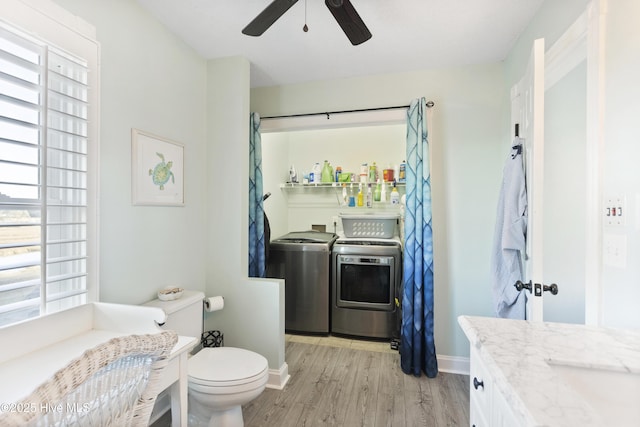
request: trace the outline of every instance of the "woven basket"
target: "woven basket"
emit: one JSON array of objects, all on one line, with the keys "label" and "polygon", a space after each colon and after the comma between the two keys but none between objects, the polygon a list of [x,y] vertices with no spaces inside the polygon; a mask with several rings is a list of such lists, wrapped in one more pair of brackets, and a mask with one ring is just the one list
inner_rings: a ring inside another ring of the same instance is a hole
[{"label": "woven basket", "polygon": [[165,331],[157,334],[132,335],[117,337],[86,351],[57,372],[28,396],[16,404],[16,408],[28,408],[30,410],[0,413],[0,426],[9,427],[42,426],[113,427],[146,427],[161,384],[163,370],[167,366],[169,354],[177,341],[177,334],[172,331]]}]

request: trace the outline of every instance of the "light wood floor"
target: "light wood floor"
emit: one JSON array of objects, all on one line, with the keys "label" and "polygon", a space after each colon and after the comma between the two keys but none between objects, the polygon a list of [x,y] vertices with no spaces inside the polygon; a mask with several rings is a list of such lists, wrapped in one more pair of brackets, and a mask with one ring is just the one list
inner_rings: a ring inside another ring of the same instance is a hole
[{"label": "light wood floor", "polygon": [[[403,374],[400,368],[398,352],[389,348],[389,343],[372,342],[331,337],[308,337],[287,335],[285,352],[291,378],[283,390],[266,389],[258,398],[243,407],[245,427],[273,426],[284,427],[319,426],[384,426],[403,427],[432,426],[469,426],[469,376],[440,373],[434,379]],[[166,425],[161,421],[168,420],[166,416],[154,423],[154,427]]]}]

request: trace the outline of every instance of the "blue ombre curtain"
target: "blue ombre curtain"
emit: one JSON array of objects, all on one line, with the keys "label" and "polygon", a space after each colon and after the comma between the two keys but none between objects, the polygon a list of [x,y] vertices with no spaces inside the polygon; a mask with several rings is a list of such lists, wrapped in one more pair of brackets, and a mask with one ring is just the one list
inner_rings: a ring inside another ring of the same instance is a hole
[{"label": "blue ombre curtain", "polygon": [[263,196],[262,157],[261,146],[260,123],[260,117],[258,113],[251,113],[250,120],[249,185],[249,277],[265,277],[265,257],[264,222]]},{"label": "blue ombre curtain", "polygon": [[438,372],[434,340],[433,291],[433,251],[431,197],[430,160],[425,98],[413,100],[407,112],[406,184],[405,237],[403,264],[403,286],[401,342],[400,346],[401,366],[404,373],[420,376],[423,371],[429,377],[435,377]]}]

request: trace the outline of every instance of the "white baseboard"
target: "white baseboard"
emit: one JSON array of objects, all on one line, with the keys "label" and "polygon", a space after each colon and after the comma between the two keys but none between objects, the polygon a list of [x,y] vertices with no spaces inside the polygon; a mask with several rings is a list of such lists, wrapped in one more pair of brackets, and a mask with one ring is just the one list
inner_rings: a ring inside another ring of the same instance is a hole
[{"label": "white baseboard", "polygon": [[[469,375],[470,369],[470,359],[465,357],[450,356],[442,355],[437,355],[438,367],[439,372],[452,373],[454,374]],[[285,361],[279,369],[269,369],[269,378],[266,387],[272,389],[282,390],[290,378],[288,371],[288,366]]]},{"label": "white baseboard", "polygon": [[442,355],[437,355],[438,369],[441,373],[442,372],[465,375],[469,375],[470,369],[470,359],[465,357],[450,356]]},{"label": "white baseboard", "polygon": [[290,378],[290,376],[288,373],[288,365],[285,361],[282,366],[278,369],[269,369],[269,376],[268,381],[266,387],[272,389],[282,390]]}]

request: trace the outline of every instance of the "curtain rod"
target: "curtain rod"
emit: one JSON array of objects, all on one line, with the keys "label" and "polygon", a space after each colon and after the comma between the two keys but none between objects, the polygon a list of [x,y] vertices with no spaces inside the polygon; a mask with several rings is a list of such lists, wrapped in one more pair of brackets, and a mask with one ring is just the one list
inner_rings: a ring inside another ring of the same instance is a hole
[{"label": "curtain rod", "polygon": [[[311,116],[326,115],[328,120],[330,119],[330,115],[334,114],[351,113],[361,112],[378,111],[384,110],[403,109],[410,107],[410,105],[406,105],[402,106],[382,107],[361,109],[347,110],[327,112],[307,113],[287,115],[275,116],[261,117],[261,119],[278,119],[287,118],[304,117]],[[429,108],[435,107],[435,103],[432,101],[427,101],[425,105]]]}]

